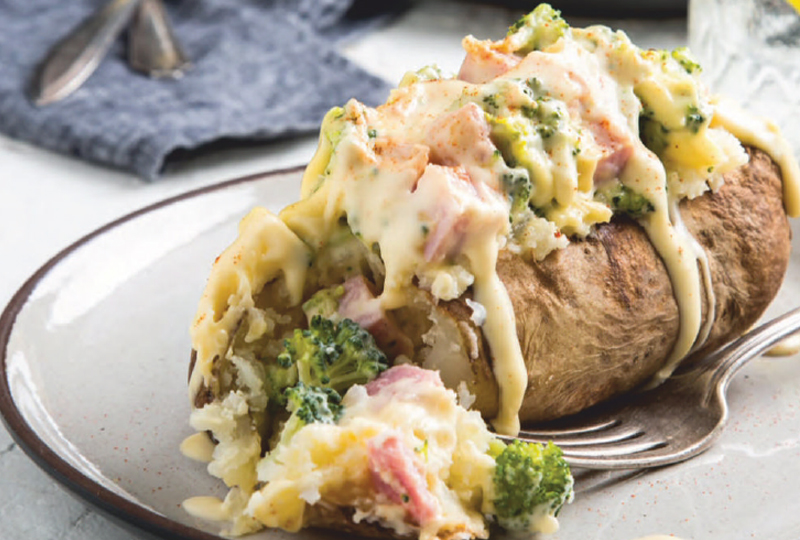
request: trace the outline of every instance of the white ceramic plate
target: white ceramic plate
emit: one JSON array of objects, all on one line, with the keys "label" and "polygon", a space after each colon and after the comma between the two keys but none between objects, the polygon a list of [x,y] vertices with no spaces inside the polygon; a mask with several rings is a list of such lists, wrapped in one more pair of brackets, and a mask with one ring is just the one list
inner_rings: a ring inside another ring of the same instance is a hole
[{"label": "white ceramic plate", "polygon": [[[276,211],[296,199],[301,171],[295,169],[236,181],[169,200],[116,221],[81,240],[52,259],[23,286],[0,319],[0,411],[18,443],[47,472],[89,502],[124,522],[163,538],[215,539],[220,525],[196,520],[181,510],[181,501],[194,495],[224,495],[223,486],[205,473],[204,466],[180,456],[178,445],[192,431],[188,425],[189,405],[186,383],[190,344],[187,331],[213,259],[236,235],[236,223],[252,206],[263,205]],[[641,473],[592,473],[579,475],[577,500],[561,512],[562,529],[552,540],[627,540],[658,533],[698,540],[702,538],[797,540],[800,530],[800,357],[754,360],[730,385],[731,424],[713,449],[684,464]],[[795,251],[786,284],[770,314],[774,315],[800,303],[800,232],[795,224]],[[283,533],[265,532],[252,538],[297,537]],[[302,532],[301,537],[320,537],[322,532]]]}]

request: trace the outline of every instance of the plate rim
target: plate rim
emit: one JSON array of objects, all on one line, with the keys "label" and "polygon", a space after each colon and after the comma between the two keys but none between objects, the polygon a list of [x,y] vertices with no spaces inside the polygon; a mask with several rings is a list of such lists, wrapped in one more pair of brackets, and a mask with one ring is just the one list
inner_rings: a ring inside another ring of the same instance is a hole
[{"label": "plate rim", "polygon": [[305,169],[305,164],[252,174],[190,190],[153,203],[115,219],[88,233],[59,251],[34,272],[20,287],[7,304],[0,316],[0,392],[0,417],[14,441],[37,466],[69,491],[119,524],[168,540],[218,540],[222,537],[180,523],[119,495],[86,476],[61,457],[40,438],[25,420],[12,397],[8,379],[7,361],[9,341],[19,314],[35,288],[50,271],[64,259],[87,243],[131,220],[173,204],[242,184],[271,179],[283,175],[301,172]]}]

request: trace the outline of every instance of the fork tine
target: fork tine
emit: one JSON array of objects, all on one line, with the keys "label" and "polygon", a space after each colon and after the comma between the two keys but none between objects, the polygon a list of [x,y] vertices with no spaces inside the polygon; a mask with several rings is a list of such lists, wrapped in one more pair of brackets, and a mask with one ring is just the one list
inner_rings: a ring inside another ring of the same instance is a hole
[{"label": "fork tine", "polygon": [[546,429],[542,429],[535,431],[524,431],[520,432],[529,437],[548,440],[555,437],[576,435],[596,432],[612,428],[618,426],[621,422],[617,419],[610,419],[612,420],[601,421],[589,424],[584,424],[573,427],[569,427]]},{"label": "fork tine", "polygon": [[584,459],[593,459],[600,460],[610,458],[631,456],[654,449],[662,448],[668,444],[662,440],[650,440],[648,441],[638,441],[604,445],[588,448],[578,447],[562,448],[564,457],[569,464],[573,458]]},{"label": "fork tine", "polygon": [[574,446],[603,445],[622,442],[636,438],[644,434],[643,430],[637,427],[621,427],[618,425],[614,425],[608,429],[583,432],[578,432],[574,435],[563,435],[547,436],[543,437],[541,432],[536,433],[523,431],[519,432],[519,438],[544,442],[551,440],[557,445],[563,448]]}]

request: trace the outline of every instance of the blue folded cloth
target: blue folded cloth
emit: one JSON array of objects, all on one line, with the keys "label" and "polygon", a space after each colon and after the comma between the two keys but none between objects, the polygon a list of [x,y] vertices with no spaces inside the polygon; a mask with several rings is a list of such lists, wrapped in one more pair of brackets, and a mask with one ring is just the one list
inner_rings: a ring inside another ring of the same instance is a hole
[{"label": "blue folded cloth", "polygon": [[[177,36],[194,65],[182,79],[151,79],[128,68],[122,39],[89,80],[79,89],[63,101],[39,109],[30,102],[27,91],[37,66],[49,49],[101,4],[90,0],[4,0],[0,5],[0,132],[44,147],[134,172],[147,180],[156,179],[170,154],[204,147],[218,140],[266,140],[315,131],[327,110],[354,97],[369,104],[377,104],[387,97],[389,84],[359,68],[336,51],[339,41],[378,22],[388,11],[368,7],[369,13],[361,17],[352,0],[178,0],[166,3]],[[396,12],[398,3],[384,3]]]}]

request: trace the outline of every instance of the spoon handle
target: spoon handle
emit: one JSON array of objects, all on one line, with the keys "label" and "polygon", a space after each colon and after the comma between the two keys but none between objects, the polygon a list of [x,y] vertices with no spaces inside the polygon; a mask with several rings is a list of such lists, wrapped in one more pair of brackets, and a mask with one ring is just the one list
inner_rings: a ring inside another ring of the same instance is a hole
[{"label": "spoon handle", "polygon": [[32,99],[37,106],[47,105],[65,98],[77,89],[90,77],[107,53],[113,43],[129,22],[140,0],[111,0],[97,12],[85,20],[69,35],[54,46],[40,66],[31,89]]}]

